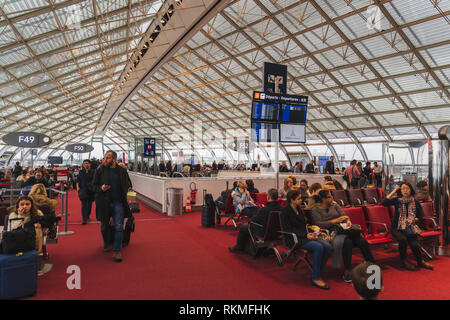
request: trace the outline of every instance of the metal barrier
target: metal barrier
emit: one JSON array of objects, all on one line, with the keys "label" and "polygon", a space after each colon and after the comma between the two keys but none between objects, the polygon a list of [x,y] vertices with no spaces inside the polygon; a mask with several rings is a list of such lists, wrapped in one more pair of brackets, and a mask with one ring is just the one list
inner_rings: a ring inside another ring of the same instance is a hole
[{"label": "metal barrier", "polygon": [[[56,234],[61,235],[69,235],[74,234],[74,231],[68,231],[68,191],[62,191],[64,185],[61,185],[61,190],[53,188],[46,188],[47,192],[48,192],[49,198],[53,199],[53,193],[59,194],[61,205],[61,212],[58,214],[55,213],[57,217],[64,217],[64,231]],[[20,196],[22,189],[15,189],[3,188],[0,192],[0,196],[1,200],[4,200],[4,196],[7,197],[9,192],[9,198],[10,206],[13,206],[13,199],[15,203]]]}]

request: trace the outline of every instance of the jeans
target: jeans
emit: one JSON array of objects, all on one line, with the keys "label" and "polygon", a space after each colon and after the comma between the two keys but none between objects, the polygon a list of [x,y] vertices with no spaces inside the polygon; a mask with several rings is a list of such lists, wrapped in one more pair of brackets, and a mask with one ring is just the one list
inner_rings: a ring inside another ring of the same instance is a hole
[{"label": "jeans", "polygon": [[[120,251],[122,247],[123,233],[124,214],[124,210],[123,203],[119,202],[113,202],[111,205],[112,215],[114,226],[114,236],[113,251]],[[101,226],[101,231],[103,239],[105,244],[109,243],[110,236],[109,227],[110,226],[109,221],[109,217],[102,219]]]},{"label": "jeans", "polygon": [[87,222],[90,216],[92,208],[92,205],[93,201],[91,200],[81,200],[82,206],[81,211],[82,209],[82,218],[83,222]]},{"label": "jeans", "polygon": [[324,268],[331,253],[332,249],[331,245],[327,242],[320,240],[316,240],[314,241],[310,241],[300,247],[303,249],[313,251],[313,273],[312,280],[320,280],[323,269]]}]

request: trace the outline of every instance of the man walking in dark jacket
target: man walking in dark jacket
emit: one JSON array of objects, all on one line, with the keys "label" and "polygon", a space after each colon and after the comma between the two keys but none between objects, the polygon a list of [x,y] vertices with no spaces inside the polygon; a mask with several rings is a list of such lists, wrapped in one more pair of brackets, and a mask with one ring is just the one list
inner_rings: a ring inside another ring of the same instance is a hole
[{"label": "man walking in dark jacket", "polygon": [[[270,189],[268,192],[268,201],[265,207],[261,208],[256,215],[252,217],[251,221],[261,225],[263,227],[259,227],[255,225],[251,225],[252,230],[253,234],[263,237],[264,235],[270,212],[275,211],[281,211],[282,208],[280,204],[277,200],[279,195],[277,189]],[[232,252],[244,251],[247,244],[250,240],[249,225],[246,223],[240,227],[236,245],[232,247],[229,247],[229,251]],[[256,251],[253,247],[254,256],[256,255]]]},{"label": "man walking in dark jacket", "polygon": [[110,252],[110,247],[109,242],[111,236],[108,231],[110,218],[112,217],[114,225],[114,241],[113,245],[114,255],[114,259],[117,263],[122,261],[121,251],[123,236],[123,226],[124,218],[132,215],[126,200],[126,196],[128,191],[131,187],[127,171],[117,164],[117,156],[116,152],[110,150],[105,153],[104,160],[94,173],[93,185],[96,191],[96,205],[101,223],[101,231],[104,243],[103,252]]},{"label": "man walking in dark jacket", "polygon": [[90,160],[83,160],[83,167],[78,174],[76,184],[79,198],[82,204],[82,224],[85,225],[89,219],[91,212],[92,207],[92,203],[94,199],[94,195],[92,183],[94,176],[94,172],[91,168],[91,164]]}]

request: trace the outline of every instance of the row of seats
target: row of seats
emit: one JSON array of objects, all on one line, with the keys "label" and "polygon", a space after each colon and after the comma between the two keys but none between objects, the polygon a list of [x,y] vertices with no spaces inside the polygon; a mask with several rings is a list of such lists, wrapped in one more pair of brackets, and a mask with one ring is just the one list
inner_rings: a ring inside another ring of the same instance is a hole
[{"label": "row of seats", "polygon": [[[361,226],[362,233],[364,237],[370,245],[386,245],[394,243],[395,239],[389,233],[391,222],[390,210],[383,206],[368,206],[364,207],[361,206],[357,207],[352,207],[344,208],[343,210],[353,223]],[[288,235],[283,230],[280,217],[280,212],[276,211],[270,213],[267,224],[264,236],[259,236],[252,233],[250,227],[249,229],[252,240],[256,248],[269,248],[273,250],[277,258],[279,266],[294,253],[298,257],[292,269],[295,271],[299,263],[304,262],[312,269],[312,265],[307,255],[308,251],[304,249],[298,249],[295,247],[289,248],[286,244],[284,235]],[[422,242],[425,240],[431,240],[434,247],[437,243],[437,240],[441,233],[436,227],[429,229],[426,226],[419,238]],[[432,202],[423,203],[424,213],[424,219],[434,219],[433,208]],[[279,253],[277,246],[284,246],[287,250],[282,257]],[[421,249],[430,260],[433,257],[420,245]],[[306,219],[310,221],[310,211],[305,211]],[[255,224],[253,221],[249,224]],[[292,235],[295,240],[296,236]]]},{"label": "row of seats", "polygon": [[330,190],[335,201],[341,206],[354,206],[368,204],[374,205],[376,204],[380,204],[383,197],[382,190],[381,188],[364,188],[362,189],[335,190]]},{"label": "row of seats", "polygon": [[[376,189],[374,188],[366,188],[364,189],[336,190],[331,190],[333,197],[338,204],[344,207],[347,206],[355,206],[368,204],[372,205],[381,204],[382,195],[381,188]],[[233,204],[233,199],[230,193],[225,201],[225,209],[223,213],[217,212],[218,215],[229,217],[225,224],[226,224],[231,220],[236,228],[237,227],[236,222],[242,218],[236,211]],[[266,205],[267,201],[267,195],[266,191],[261,193],[252,193],[250,194],[256,205],[260,208]],[[286,205],[285,201],[280,198],[278,201],[283,205]]]}]

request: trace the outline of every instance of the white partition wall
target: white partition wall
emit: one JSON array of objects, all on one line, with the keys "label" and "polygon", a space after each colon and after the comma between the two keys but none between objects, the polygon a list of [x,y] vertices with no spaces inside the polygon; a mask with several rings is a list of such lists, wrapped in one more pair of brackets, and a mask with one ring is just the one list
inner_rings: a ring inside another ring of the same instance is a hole
[{"label": "white partition wall", "polygon": [[[275,174],[261,174],[242,171],[243,172],[233,172],[235,175],[221,177],[203,178],[165,178],[132,172],[128,172],[133,185],[133,189],[146,200],[150,200],[151,206],[161,212],[166,213],[167,193],[168,188],[183,188],[183,207],[186,203],[187,197],[191,195],[191,184],[194,183],[197,190],[195,207],[203,205],[203,190],[206,189],[207,193],[211,193],[214,199],[218,198],[221,192],[225,190],[228,182],[229,189],[233,186],[234,181],[252,179],[256,188],[261,192],[266,192],[271,188],[276,188]],[[325,175],[319,174],[298,174],[294,175],[299,182],[302,179],[306,179],[309,185],[317,182],[323,184]],[[282,187],[285,179],[292,174],[280,174],[279,179],[279,186]],[[340,175],[331,175],[338,181],[345,187],[345,183]]]}]

